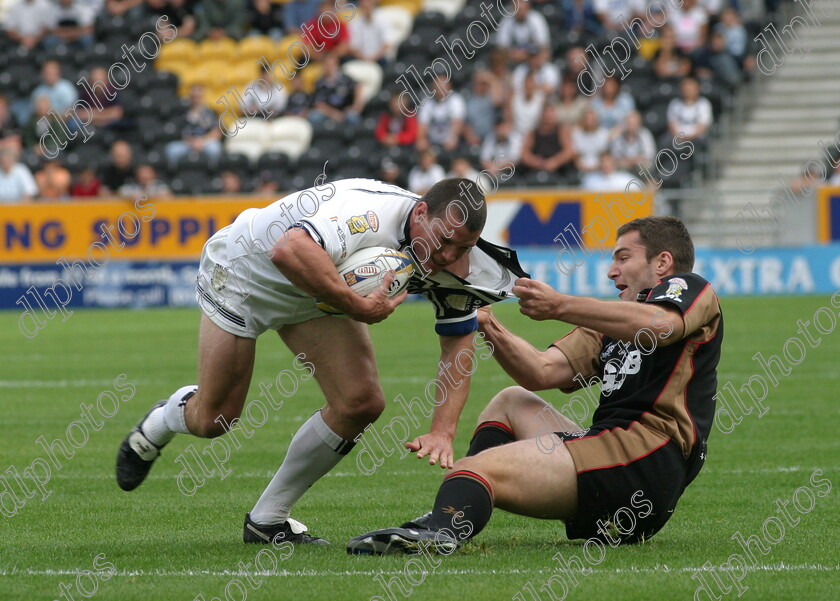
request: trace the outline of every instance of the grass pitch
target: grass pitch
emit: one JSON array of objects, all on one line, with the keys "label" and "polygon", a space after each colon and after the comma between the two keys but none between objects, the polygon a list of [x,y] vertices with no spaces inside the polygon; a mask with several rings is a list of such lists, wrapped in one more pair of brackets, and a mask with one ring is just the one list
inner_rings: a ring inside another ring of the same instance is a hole
[{"label": "grass pitch", "polygon": [[[704,470],[683,497],[670,523],[647,544],[606,549],[602,558],[579,542],[567,542],[561,522],[531,520],[497,511],[485,531],[470,546],[442,561],[347,556],[343,543],[362,531],[395,525],[428,509],[442,475],[440,468],[395,453],[369,477],[358,472],[354,452],[307,493],[293,515],[333,543],[330,548],[269,549],[241,544],[242,520],[281,461],[293,432],[322,403],[314,380],[300,383],[300,389],[237,449],[232,447],[226,479],[211,477],[190,497],[180,492],[175,480],[183,465],[174,462],[192,444],[199,453],[209,442],[181,435],[168,446],[145,484],[131,494],[119,491],[113,478],[114,460],[121,439],[153,402],[194,381],[198,310],[76,311],[66,322],[52,321],[31,341],[17,332],[17,312],[0,313],[0,389],[2,424],[0,499],[5,514],[0,523],[0,601],[45,599],[150,600],[388,600],[541,599],[701,600],[743,597],[756,600],[836,599],[840,577],[840,554],[837,544],[840,473],[839,337],[836,330],[805,344],[806,356],[769,390],[763,417],[755,407],[728,435],[714,429]],[[726,335],[718,378],[739,387],[762,370],[752,355],[779,355],[797,331],[797,319],[810,320],[821,306],[838,315],[827,297],[725,299]],[[434,374],[439,349],[428,304],[408,303],[387,321],[372,328],[386,398],[419,396]],[[494,393],[511,382],[491,359],[480,362],[459,430],[455,452],[463,454],[479,411]],[[274,335],[261,337],[250,398],[256,398],[258,382],[273,382],[278,372],[291,368],[291,355]],[[561,324],[533,323],[518,314],[515,303],[496,308],[504,323],[541,348],[568,330]],[[48,481],[30,498],[24,497],[9,467]],[[99,397],[101,406],[114,415],[84,429],[70,424],[84,421],[82,403],[94,408]],[[79,448],[68,445],[69,459],[54,449],[58,469],[37,439],[66,441],[69,433]],[[719,568],[735,554],[747,557],[734,534],[751,537],[754,560]],[[378,426],[405,412],[397,403],[390,403]],[[561,392],[544,394],[560,408],[566,401]],[[559,559],[585,569],[561,573]],[[705,581],[712,594],[697,590]],[[116,404],[108,399],[131,397]]]}]

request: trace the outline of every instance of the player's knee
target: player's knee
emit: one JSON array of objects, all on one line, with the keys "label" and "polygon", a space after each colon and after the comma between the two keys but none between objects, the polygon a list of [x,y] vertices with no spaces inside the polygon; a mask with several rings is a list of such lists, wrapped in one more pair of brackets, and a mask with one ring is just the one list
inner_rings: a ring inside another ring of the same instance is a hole
[{"label": "player's knee", "polygon": [[366,424],[373,423],[381,415],[385,408],[385,400],[381,390],[356,391],[350,396],[341,400],[334,408],[340,413],[350,420]]},{"label": "player's knee", "polygon": [[528,393],[524,388],[517,386],[511,386],[502,390],[493,397],[481,413],[479,417],[478,423],[482,423],[488,421],[498,421],[509,424],[508,416],[511,412],[515,412],[517,407]]}]

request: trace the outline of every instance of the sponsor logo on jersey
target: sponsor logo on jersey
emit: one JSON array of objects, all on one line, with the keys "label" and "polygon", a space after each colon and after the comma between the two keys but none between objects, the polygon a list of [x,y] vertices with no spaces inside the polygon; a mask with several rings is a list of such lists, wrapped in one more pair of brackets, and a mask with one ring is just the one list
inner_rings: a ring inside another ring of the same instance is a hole
[{"label": "sponsor logo on jersey", "polygon": [[351,235],[363,233],[371,229],[374,232],[378,231],[379,225],[379,219],[375,212],[369,211],[364,215],[353,216],[345,222],[347,223]]},{"label": "sponsor logo on jersey", "polygon": [[352,286],[357,283],[358,280],[353,272],[349,272],[345,274],[344,273],[344,278],[348,286]]},{"label": "sponsor logo on jersey", "polygon": [[687,283],[683,278],[675,277],[668,280],[669,287],[664,294],[657,297],[653,300],[669,299],[678,302],[682,303],[681,295],[688,287]]}]

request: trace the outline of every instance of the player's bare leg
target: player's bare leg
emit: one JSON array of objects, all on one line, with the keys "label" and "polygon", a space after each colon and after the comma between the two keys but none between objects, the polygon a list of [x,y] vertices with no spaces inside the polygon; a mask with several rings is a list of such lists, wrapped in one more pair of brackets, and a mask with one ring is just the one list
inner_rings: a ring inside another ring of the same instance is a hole
[{"label": "player's bare leg", "polygon": [[299,524],[289,518],[292,507],[311,485],[332,469],[354,446],[354,439],[381,414],[385,405],[384,396],[379,385],[373,350],[366,325],[351,320],[326,317],[284,327],[278,332],[294,354],[304,353],[307,361],[315,365],[315,376],[327,403],[301,427],[293,438],[283,463],[246,519],[245,542],[269,542],[279,526],[291,521],[293,534]]},{"label": "player's bare leg", "polygon": [[182,387],[166,400],[158,402],[125,439],[121,445],[117,460],[117,482],[125,490],[133,490],[144,480],[161,449],[178,433],[187,433],[202,437],[214,437],[224,433],[233,419],[240,415],[246,396],[253,369],[255,340],[236,336],[223,330],[202,313],[200,323],[198,359],[199,365],[199,384]]}]

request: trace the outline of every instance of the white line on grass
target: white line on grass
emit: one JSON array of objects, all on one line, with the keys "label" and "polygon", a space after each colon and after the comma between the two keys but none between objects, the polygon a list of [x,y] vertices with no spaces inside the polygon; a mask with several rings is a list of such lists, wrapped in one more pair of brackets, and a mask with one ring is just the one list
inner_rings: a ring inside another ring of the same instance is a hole
[{"label": "white line on grass", "polygon": [[[115,575],[125,577],[152,576],[158,577],[209,576],[225,577],[250,575],[268,577],[354,576],[396,575],[403,574],[403,570],[343,570],[326,570],[305,569],[296,571],[284,570],[275,572],[228,570],[127,570],[117,571]],[[671,573],[704,571],[705,567],[671,567],[667,565],[657,565],[652,567],[635,567],[606,569],[602,568],[592,568],[593,572],[605,574],[628,574]],[[453,569],[441,568],[434,571],[436,575],[490,575],[555,573],[557,570],[507,568],[495,570],[479,569]],[[840,565],[829,566],[818,564],[802,564],[792,565],[781,563],[770,565],[763,565],[746,568],[751,572],[786,572],[793,571],[816,572],[833,572],[840,571]],[[0,570],[0,576],[60,576],[77,575],[84,570],[16,569]],[[715,567],[715,571],[726,571],[726,567]]]}]

